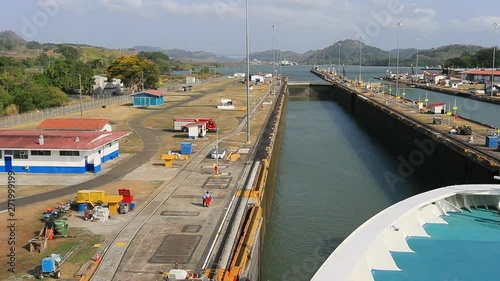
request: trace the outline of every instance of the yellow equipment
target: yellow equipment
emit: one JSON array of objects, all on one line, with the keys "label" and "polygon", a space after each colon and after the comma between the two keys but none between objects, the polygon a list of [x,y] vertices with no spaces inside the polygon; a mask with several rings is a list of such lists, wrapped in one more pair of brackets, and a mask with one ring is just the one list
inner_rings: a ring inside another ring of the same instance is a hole
[{"label": "yellow equipment", "polygon": [[173,166],[173,160],[187,160],[189,159],[189,155],[168,154],[163,154],[162,157],[162,158],[165,162],[165,167],[169,168]]},{"label": "yellow equipment", "polygon": [[109,214],[118,214],[119,204],[123,199],[123,195],[105,195],[105,191],[93,190],[79,190],[77,193],[76,199],[75,201],[80,204],[83,203],[91,204],[93,206],[100,204],[107,204],[109,209]]}]

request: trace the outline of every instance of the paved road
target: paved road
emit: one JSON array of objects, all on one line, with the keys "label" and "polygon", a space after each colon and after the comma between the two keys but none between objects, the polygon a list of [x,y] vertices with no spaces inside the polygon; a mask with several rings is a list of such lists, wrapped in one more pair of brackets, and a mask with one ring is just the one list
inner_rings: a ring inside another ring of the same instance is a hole
[{"label": "paved road", "polygon": [[[157,137],[163,132],[144,127],[143,121],[163,111],[174,108],[193,101],[209,94],[216,93],[220,89],[212,89],[199,94],[191,96],[188,100],[170,105],[130,120],[129,123],[130,128],[140,137],[144,145],[142,150],[131,158],[121,163],[106,173],[98,176],[88,181],[56,190],[16,199],[15,206],[20,207],[76,193],[79,190],[93,189],[102,186],[120,179],[137,168],[146,163],[158,152],[160,145]],[[0,203],[0,210],[7,210],[7,200]]]}]

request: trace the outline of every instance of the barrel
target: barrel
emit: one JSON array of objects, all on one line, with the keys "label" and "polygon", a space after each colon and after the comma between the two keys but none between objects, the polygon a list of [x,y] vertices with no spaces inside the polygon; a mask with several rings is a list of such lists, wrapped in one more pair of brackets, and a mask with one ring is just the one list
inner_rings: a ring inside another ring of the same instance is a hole
[{"label": "barrel", "polygon": [[132,202],[129,204],[130,210],[134,210],[135,208],[135,204],[136,203]]},{"label": "barrel", "polygon": [[80,203],[82,204],[78,204],[78,213],[85,213],[87,209],[87,203]]}]

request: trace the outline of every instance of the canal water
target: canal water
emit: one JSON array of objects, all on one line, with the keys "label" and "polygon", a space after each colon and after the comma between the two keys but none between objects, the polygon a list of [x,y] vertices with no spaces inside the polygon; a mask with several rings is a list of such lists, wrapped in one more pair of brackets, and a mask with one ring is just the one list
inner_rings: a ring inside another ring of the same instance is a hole
[{"label": "canal water", "polygon": [[365,133],[351,117],[338,105],[332,101],[307,98],[291,98],[287,105],[282,143],[270,218],[266,228],[262,258],[262,281],[309,280],[332,251],[356,228],[373,215],[394,203],[413,195],[426,188],[410,178],[394,190],[386,178],[388,173],[397,173],[399,163],[396,156],[385,150],[382,145]]}]

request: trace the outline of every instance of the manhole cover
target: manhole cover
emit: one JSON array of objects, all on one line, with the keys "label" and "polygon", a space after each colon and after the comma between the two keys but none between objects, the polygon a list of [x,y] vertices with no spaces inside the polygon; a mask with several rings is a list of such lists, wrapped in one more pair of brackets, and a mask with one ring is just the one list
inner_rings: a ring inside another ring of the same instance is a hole
[{"label": "manhole cover", "polygon": [[200,231],[202,227],[201,225],[187,225],[183,227],[182,232],[192,233],[196,233]]},{"label": "manhole cover", "polygon": [[[198,216],[199,214],[199,212],[195,212],[181,211],[164,211],[159,214],[162,216]],[[201,198],[199,195],[198,198]]]},{"label": "manhole cover", "polygon": [[249,153],[249,150],[251,149],[247,148],[240,148],[237,153],[241,154],[245,154]]},{"label": "manhole cover", "polygon": [[202,237],[203,236],[197,235],[168,235],[157,249],[153,256],[149,260],[150,263],[156,263],[173,264],[177,262],[181,264],[185,264],[189,263],[191,258],[199,243]]},{"label": "manhole cover", "polygon": [[232,177],[226,177],[222,176],[220,177],[209,177],[205,183],[202,188],[205,189],[227,189],[232,179]]}]

